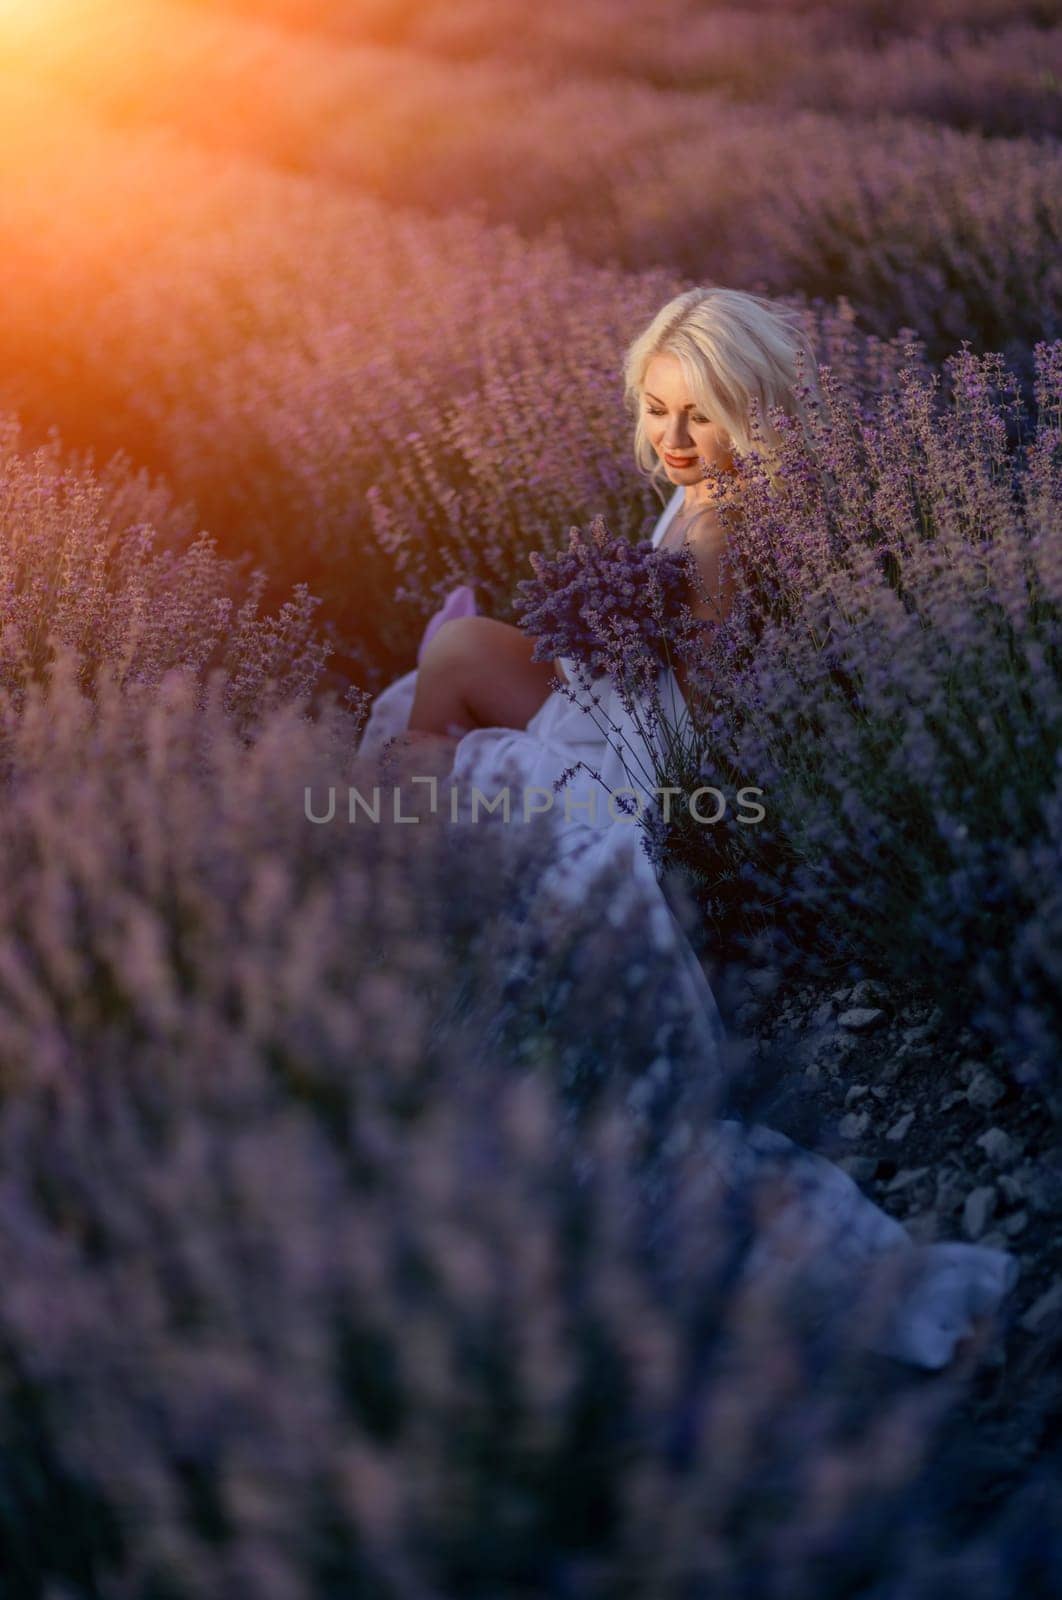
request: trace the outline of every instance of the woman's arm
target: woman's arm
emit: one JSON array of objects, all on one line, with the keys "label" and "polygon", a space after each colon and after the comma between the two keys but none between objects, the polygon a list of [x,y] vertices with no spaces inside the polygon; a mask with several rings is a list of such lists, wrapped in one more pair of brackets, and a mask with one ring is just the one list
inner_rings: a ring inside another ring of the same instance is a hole
[{"label": "woman's arm", "polygon": [[696,563],[697,573],[694,589],[696,603],[691,605],[694,615],[703,620],[720,623],[725,619],[732,607],[736,590],[730,563],[723,560],[727,544],[727,535],[719,524],[707,523],[694,530],[688,542]]},{"label": "woman's arm", "polygon": [[[726,533],[714,519],[705,517],[691,531],[688,541],[696,565],[697,575],[691,587],[690,608],[694,616],[704,621],[717,625],[722,623],[731,610],[736,592],[736,586],[729,562],[724,560],[727,541]],[[684,697],[689,704],[687,669],[681,663],[675,667],[675,676]]]}]

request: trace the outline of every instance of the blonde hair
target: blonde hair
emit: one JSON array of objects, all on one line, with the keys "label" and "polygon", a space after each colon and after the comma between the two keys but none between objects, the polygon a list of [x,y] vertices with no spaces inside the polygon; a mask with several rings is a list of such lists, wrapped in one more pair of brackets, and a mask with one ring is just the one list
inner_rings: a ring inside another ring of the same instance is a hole
[{"label": "blonde hair", "polygon": [[[645,417],[641,404],[646,370],[656,354],[673,354],[681,364],[691,396],[728,435],[737,454],[760,454],[773,478],[779,436],[768,415],[768,408],[777,408],[803,420],[803,407],[795,388],[802,380],[814,392],[816,385],[816,362],[798,313],[787,305],[740,291],[713,287],[690,289],[665,305],[627,351],[624,367],[626,400],[636,416],[634,447],[638,467],[662,490],[665,470],[646,436]],[[758,403],[758,436],[752,438],[752,403]]]}]

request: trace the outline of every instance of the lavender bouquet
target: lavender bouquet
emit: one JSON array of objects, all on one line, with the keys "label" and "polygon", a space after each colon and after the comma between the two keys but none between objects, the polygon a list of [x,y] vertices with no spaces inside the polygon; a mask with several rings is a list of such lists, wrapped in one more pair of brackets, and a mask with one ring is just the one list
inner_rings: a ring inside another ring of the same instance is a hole
[{"label": "lavender bouquet", "polygon": [[529,558],[536,577],[518,581],[514,606],[521,629],[537,638],[532,660],[547,661],[561,655],[572,659],[594,679],[606,675],[626,691],[645,689],[655,682],[660,669],[691,658],[708,625],[693,616],[686,599],[694,569],[690,552],[658,551],[648,539],[636,544],[611,536],[602,517],[595,518],[588,529],[571,528],[568,549],[552,557],[533,552]]}]

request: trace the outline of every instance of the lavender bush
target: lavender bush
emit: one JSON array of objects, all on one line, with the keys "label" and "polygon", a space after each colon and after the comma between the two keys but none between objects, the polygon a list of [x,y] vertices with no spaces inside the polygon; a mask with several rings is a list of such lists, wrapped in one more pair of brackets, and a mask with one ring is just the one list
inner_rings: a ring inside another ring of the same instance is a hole
[{"label": "lavender bush", "polygon": [[[560,245],[533,245],[469,222],[400,218],[300,179],[282,179],[243,164],[220,169],[173,144],[128,147],[57,106],[51,157],[14,99],[6,106],[11,215],[23,223],[0,262],[5,289],[19,310],[0,338],[33,412],[60,400],[81,425],[90,399],[95,431],[141,439],[224,531],[249,530],[276,578],[304,570],[329,603],[323,638],[340,657],[339,680],[374,650],[374,670],[358,673],[372,688],[410,660],[418,631],[441,589],[457,581],[475,581],[489,612],[505,617],[529,551],[550,548],[550,533],[602,512],[618,536],[641,532],[647,505],[622,445],[628,431],[611,365],[624,339],[677,282],[663,274],[586,273]],[[860,524],[863,450],[858,439],[836,470],[834,495],[857,519],[834,527],[831,548],[841,549]],[[866,388],[834,410],[888,417],[892,402],[871,392],[895,384],[898,364],[891,345],[877,345]],[[912,458],[947,480],[952,437],[925,430]],[[839,351],[865,361],[847,312],[818,320]],[[430,377],[442,397],[439,418],[411,427],[410,406]],[[362,262],[357,322],[344,304],[342,263],[354,251]],[[84,271],[77,295],[64,294],[57,267],[74,251]],[[99,212],[101,175],[124,202],[89,228],[86,218]],[[528,425],[547,391],[559,409],[555,428]],[[979,482],[984,459],[959,438],[954,446]],[[300,331],[292,335],[292,298],[285,284],[298,284]],[[76,380],[59,396],[55,376],[75,363]],[[874,516],[905,516],[903,497],[895,514],[885,491]],[[67,153],[73,133],[87,163],[72,170]],[[765,559],[748,585],[767,584],[775,568]],[[71,202],[60,210],[45,201],[58,184]],[[396,568],[410,608],[392,604]],[[573,453],[566,443],[575,430],[594,449]],[[851,423],[836,420],[836,449],[844,446]],[[278,232],[274,214],[282,203],[291,229]],[[168,183],[157,182],[164,153]]]},{"label": "lavender bush", "polygon": [[[425,53],[379,49],[355,52],[155,0],[153,28],[143,28],[143,0],[103,3],[105,27],[92,7],[44,51],[34,35],[20,69],[44,72],[111,119],[172,127],[194,140],[341,183],[434,212],[483,208],[491,222],[512,222],[530,235],[558,226],[579,255],[610,266],[670,268],[691,276],[853,300],[879,333],[915,326],[941,356],[965,337],[984,347],[1028,352],[1037,338],[1058,336],[1059,158],[1057,146],[1039,139],[1054,123],[1056,41],[1031,29],[1014,50],[1033,76],[1016,90],[991,49],[1000,103],[1044,106],[1029,139],[995,139],[927,125],[935,91],[919,89],[911,71],[927,72],[914,42],[914,70],[863,51],[851,94],[869,77],[878,91],[859,100],[859,118],[823,113],[851,77],[846,55],[831,68],[810,37],[792,90],[781,77],[767,102],[736,105],[723,91],[669,92],[631,80],[555,80],[490,57],[454,68]],[[940,60],[935,101],[945,115],[949,79],[976,84],[976,45]],[[763,53],[754,37],[743,51],[732,19],[718,26],[755,75]],[[85,52],[94,52],[99,70],[85,74]],[[908,96],[883,92],[898,77]]]},{"label": "lavender bush", "polygon": [[[846,37],[864,37],[869,44],[898,32],[936,33],[959,25],[986,29],[1019,18],[1045,26],[1059,19],[1059,0],[894,0],[887,5],[881,0],[853,0],[841,11],[818,0],[749,0],[742,13],[777,21],[796,17],[810,28],[822,23],[826,14]],[[431,34],[452,16],[459,28],[467,18],[484,22],[483,0],[393,0],[368,0],[355,13],[341,0],[223,0],[227,9],[240,14],[251,12],[292,25],[298,23],[315,32],[357,38],[388,36],[417,39],[422,28]],[[531,39],[564,26],[566,16],[580,18],[583,47],[588,50],[595,40],[587,38],[606,15],[602,0],[571,0],[564,7],[545,5],[525,19]],[[735,15],[729,0],[676,0],[676,19],[684,27]],[[504,0],[494,13],[495,28],[489,42],[493,48],[505,48],[506,24],[515,13]],[[640,14],[635,0],[618,0],[613,14],[635,22]],[[595,41],[605,51],[616,47],[611,39]]]},{"label": "lavender bush", "polygon": [[829,59],[836,46],[874,58],[906,36],[942,47],[987,39],[1005,45],[1016,22],[1035,28],[1034,44],[1062,17],[1057,0],[945,0],[925,6],[906,0],[887,5],[875,0],[839,6],[813,0],[801,5],[788,0],[742,5],[683,0],[672,8],[670,27],[662,30],[635,0],[570,0],[566,5],[544,4],[529,13],[519,0],[420,0],[366,0],[354,10],[341,0],[224,0],[229,11],[298,28],[311,36],[390,45],[455,60],[520,59],[555,77],[559,61],[567,76],[630,77],[661,87],[692,88],[720,85],[732,93],[771,96],[811,61]]},{"label": "lavender bush", "polygon": [[[627,453],[616,456],[615,439],[629,435],[630,421],[622,406],[608,339],[621,343],[638,327],[637,318],[680,285],[653,273],[630,279],[589,277],[566,256],[545,261],[521,282],[525,298],[548,282],[551,291],[541,314],[565,329],[561,343],[536,348],[525,336],[518,350],[519,370],[503,370],[493,350],[484,355],[484,381],[441,409],[429,434],[419,429],[406,437],[407,450],[396,455],[389,472],[368,490],[374,543],[387,552],[401,578],[394,598],[426,617],[425,596],[440,598],[454,582],[474,581],[491,615],[515,622],[514,579],[535,555],[561,544],[575,515],[586,523],[601,514],[616,536],[635,539],[659,513],[659,503],[646,490]],[[819,302],[800,307],[816,347],[858,398],[888,388],[903,364],[917,358],[905,341],[866,336],[848,302],[832,307]],[[550,427],[531,430],[524,425],[546,392],[550,395]],[[505,342],[517,328],[515,309],[488,333],[491,343]],[[600,319],[623,309],[624,324],[603,329]],[[584,447],[575,456],[568,443],[577,436]],[[599,296],[614,297],[603,308]]]},{"label": "lavender bush", "polygon": [[[223,165],[164,140],[130,142],[97,130],[49,96],[42,105],[22,92],[2,104],[7,205],[0,282],[13,315],[0,328],[9,392],[29,418],[56,420],[73,439],[95,438],[103,450],[131,446],[192,498],[228,556],[250,549],[272,577],[268,602],[279,608],[293,584],[304,582],[322,598],[322,632],[334,650],[333,688],[356,676],[374,690],[411,661],[420,629],[442,593],[458,582],[475,582],[486,611],[508,618],[515,573],[526,572],[527,555],[600,513],[618,536],[641,532],[650,503],[629,457],[629,427],[616,375],[617,353],[652,311],[683,284],[670,273],[587,269],[560,244],[528,243],[467,219],[419,220],[316,184],[233,163]],[[824,356],[871,391],[889,382],[899,362],[894,343],[862,337],[849,307],[817,306],[806,312]],[[359,261],[357,307],[350,302],[346,264]],[[41,117],[56,130],[50,155],[40,147]],[[71,259],[79,262],[76,290],[66,284]],[[549,427],[533,422],[549,395]],[[84,151],[84,164],[71,166],[70,147]]]},{"label": "lavender bush", "polygon": [[941,39],[918,35],[896,39],[875,53],[851,47],[807,53],[805,60],[776,87],[777,98],[784,104],[799,105],[864,117],[884,113],[899,114],[996,135],[1059,138],[1062,133],[1062,27],[1048,29],[1018,25],[995,33],[950,33]]},{"label": "lavender bush", "polygon": [[[116,460],[105,468],[0,426],[0,1587],[15,1600],[320,1600],[454,1595],[932,1597],[1021,1600],[1060,1589],[1059,1493],[1049,1454],[1051,1329],[998,1378],[972,1352],[931,1386],[868,1359],[795,1270],[770,1286],[743,1276],[787,1179],[724,1196],[702,1142],[744,1060],[737,1047],[708,1078],[666,964],[608,921],[615,881],[546,929],[531,915],[546,833],[462,838],[442,826],[347,821],[346,786],[375,780],[354,755],[365,695],[334,693],[404,669],[440,591],[463,579],[505,617],[529,560],[599,514],[635,560],[651,503],[632,465],[616,369],[624,342],[693,274],[800,296],[828,374],[810,448],[789,439],[779,492],[750,472],[730,516],[739,604],[704,652],[705,745],[690,775],[764,783],[769,821],[754,840],[672,833],[669,854],[703,874],[715,954],[743,920],[790,941],[802,967],[931,967],[939,999],[1001,1040],[1022,1088],[1056,1088],[1058,1045],[1060,422],[1057,23],[1055,0],[909,0],[677,6],[667,30],[632,0],[488,8],[479,0],[232,0],[225,6],[79,2],[0,9],[0,405]],[[1029,1432],[1002,1463],[982,1441],[986,1394]],[[940,378],[927,365],[963,339],[1012,357],[954,355]]]},{"label": "lavender bush", "polygon": [[174,668],[198,677],[215,665],[225,671],[227,709],[248,724],[271,705],[311,691],[322,673],[326,652],[314,629],[315,600],[301,584],[276,615],[262,614],[260,603],[267,579],[260,568],[246,581],[240,564],[219,559],[213,537],[201,532],[192,538],[189,509],[175,506],[164,486],[115,458],[99,475],[85,458],[66,458],[57,438],[32,452],[25,450],[16,419],[0,416],[0,684],[18,707],[30,682],[43,677],[58,646],[77,651],[83,683],[90,687],[105,666],[123,682],[155,685]]},{"label": "lavender bush", "polygon": [[[186,674],[125,687],[104,670],[94,700],[80,691],[77,655],[61,647],[44,682],[31,684],[20,715],[5,714],[0,889],[0,1265],[6,1287],[0,1312],[0,1555],[11,1594],[317,1597],[348,1590],[383,1596],[564,1592],[662,1597],[690,1590],[838,1597],[871,1580],[896,1599],[962,1551],[946,1483],[949,1452],[962,1448],[970,1360],[931,1389],[861,1353],[806,1294],[800,1268],[767,1282],[743,1271],[785,1184],[725,1197],[698,1144],[715,1090],[674,1102],[653,1128],[622,1103],[653,1054],[659,1007],[623,1009],[610,1026],[613,1073],[592,1098],[575,1096],[551,1062],[548,1026],[520,1063],[480,1025],[500,979],[483,927],[509,900],[513,841],[474,839],[477,871],[447,828],[314,825],[303,813],[303,791],[360,779],[349,716],[331,701],[313,723],[298,700],[269,712],[248,744],[224,712],[222,674],[201,705]],[[602,907],[595,902],[556,956],[578,991],[578,953]],[[978,1561],[1030,1513],[1017,1501],[969,1549]],[[1022,1593],[1030,1563],[1018,1557],[982,1592],[993,1600]],[[595,935],[614,981],[633,951]],[[63,824],[73,798],[81,827]]]},{"label": "lavender bush", "polygon": [[521,12],[519,27],[499,25],[505,9],[487,0],[469,0],[437,10],[422,5],[389,34],[389,41],[455,59],[533,62],[549,82],[563,61],[565,77],[649,82],[655,89],[714,90],[741,101],[765,101],[779,107],[839,111],[858,118],[888,111],[1003,135],[1060,134],[1060,31],[1058,5],[989,8],[955,7],[953,16],[934,16],[923,8],[905,18],[901,7],[879,7],[872,20],[853,6],[775,7],[676,7],[665,30],[639,5],[624,6],[620,23],[616,5],[605,0]]},{"label": "lavender bush", "polygon": [[737,828],[711,839],[695,828],[686,842],[710,882],[724,869],[759,905],[807,919],[802,960],[863,959],[894,973],[932,965],[943,1001],[996,1034],[1019,1076],[1054,1083],[1062,1038],[1058,1008],[1059,751],[1062,741],[1059,635],[1062,420],[1062,344],[1037,348],[1036,417],[1031,423],[1002,361],[965,352],[947,362],[944,382],[912,373],[863,416],[826,372],[810,445],[789,427],[780,487],[747,475],[726,515],[739,593],[733,612],[713,638],[702,671],[712,703],[703,723],[703,782],[736,774],[765,788],[770,818],[753,842]]}]

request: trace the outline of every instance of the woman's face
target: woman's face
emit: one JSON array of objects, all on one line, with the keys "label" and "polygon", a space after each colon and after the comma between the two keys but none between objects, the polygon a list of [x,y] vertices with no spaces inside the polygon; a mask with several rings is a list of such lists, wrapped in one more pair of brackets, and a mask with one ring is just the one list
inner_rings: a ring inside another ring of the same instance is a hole
[{"label": "woman's face", "polygon": [[642,392],[645,434],[664,466],[669,480],[677,486],[693,487],[703,482],[702,463],[725,470],[733,470],[734,464],[729,438],[725,430],[711,420],[690,395],[681,364],[676,356],[662,352],[651,359],[646,369]]}]

